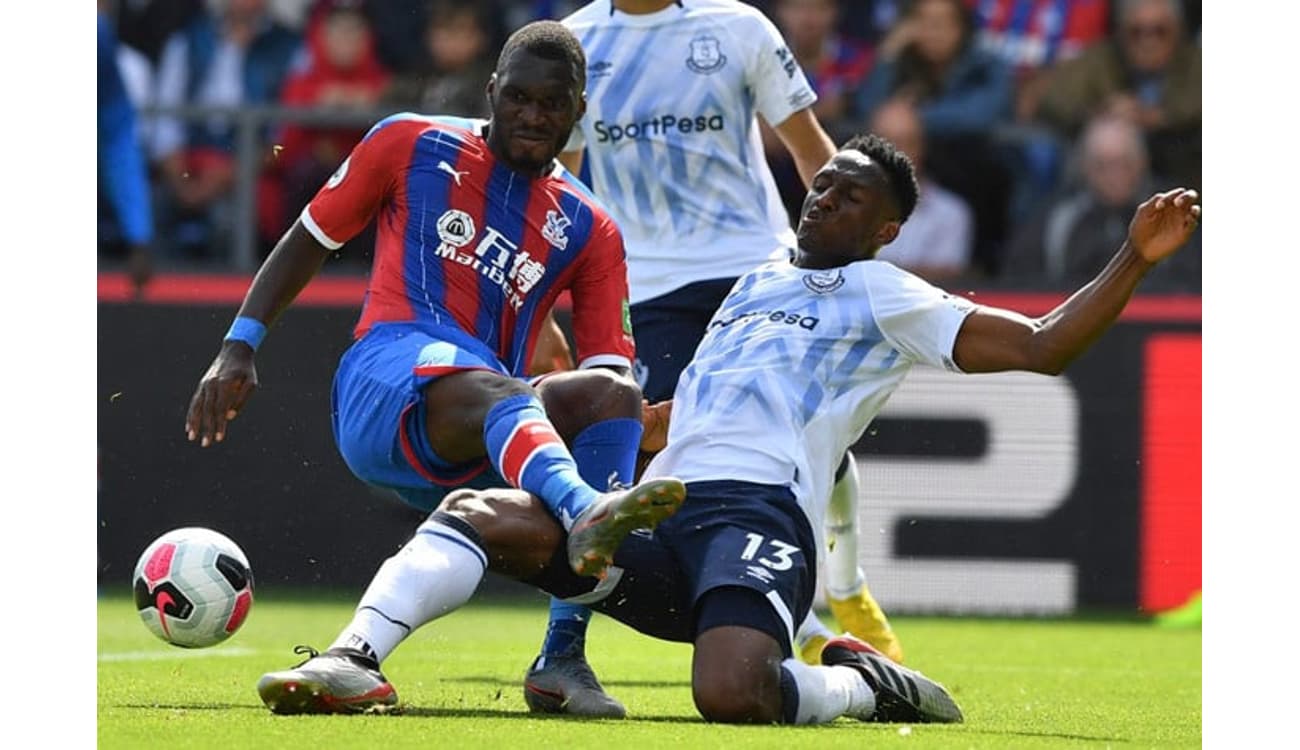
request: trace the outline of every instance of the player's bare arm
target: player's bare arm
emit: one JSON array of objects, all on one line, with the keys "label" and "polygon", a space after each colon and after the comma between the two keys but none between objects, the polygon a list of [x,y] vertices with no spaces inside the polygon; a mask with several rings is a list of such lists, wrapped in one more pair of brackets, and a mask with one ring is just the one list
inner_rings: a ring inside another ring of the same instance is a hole
[{"label": "player's bare arm", "polygon": [[1182,188],[1154,195],[1139,206],[1130,225],[1126,241],[1099,275],[1046,315],[1034,320],[1013,311],[982,307],[967,317],[954,344],[954,360],[961,369],[969,373],[1024,370],[1056,375],[1084,351],[1116,320],[1147,271],[1184,245],[1198,226],[1201,212],[1196,191]]},{"label": "player's bare arm", "polygon": [[[185,425],[188,441],[198,441],[203,448],[223,440],[229,422],[235,418],[258,385],[252,346],[242,341],[226,341],[201,379],[188,408]],[[255,277],[237,315],[259,321],[269,327],[317,273],[330,251],[317,241],[298,219],[280,240]]]},{"label": "player's bare arm", "polygon": [[835,155],[837,148],[823,128],[811,108],[805,108],[794,113],[773,128],[793,158],[804,186],[808,187],[817,171]]}]

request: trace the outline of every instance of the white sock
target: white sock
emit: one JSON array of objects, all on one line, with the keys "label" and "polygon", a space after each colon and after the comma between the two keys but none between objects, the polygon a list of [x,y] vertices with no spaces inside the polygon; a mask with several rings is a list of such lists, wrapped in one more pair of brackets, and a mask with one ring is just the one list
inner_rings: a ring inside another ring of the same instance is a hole
[{"label": "white sock", "polygon": [[810,607],[807,617],[800,625],[796,637],[796,644],[801,651],[806,644],[816,636],[822,636],[828,640],[836,636],[821,620]]},{"label": "white sock", "polygon": [[482,579],[487,566],[486,554],[476,539],[471,539],[472,529],[466,528],[466,533],[431,519],[423,523],[412,538],[398,552],[383,563],[362,597],[352,620],[331,646],[357,649],[381,662],[415,629],[458,608],[468,601]]},{"label": "white sock", "polygon": [[[812,666],[792,658],[782,661],[783,681],[783,700],[797,699],[797,705],[792,718],[789,711],[785,711],[787,722],[797,724],[827,723],[842,715],[866,721],[874,712],[876,705],[874,694],[860,673],[848,666]],[[788,675],[796,696],[790,696],[789,683],[784,678]]]},{"label": "white sock", "polygon": [[858,514],[859,476],[856,461],[850,452],[848,458],[848,468],[844,475],[834,486],[830,495],[826,519],[827,538],[831,545],[826,558],[826,583],[828,594],[840,600],[856,595],[866,580],[858,563]]}]

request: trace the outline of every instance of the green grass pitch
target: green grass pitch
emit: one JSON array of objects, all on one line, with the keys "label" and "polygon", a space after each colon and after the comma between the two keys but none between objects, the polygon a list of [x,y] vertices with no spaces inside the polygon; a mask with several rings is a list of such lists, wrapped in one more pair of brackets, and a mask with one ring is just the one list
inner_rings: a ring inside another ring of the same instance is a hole
[{"label": "green grass pitch", "polygon": [[629,720],[586,721],[529,715],[522,698],[521,674],[538,647],[547,617],[544,597],[527,603],[480,600],[416,632],[384,665],[406,709],[400,715],[279,717],[263,708],[254,687],[260,674],[297,664],[294,644],[326,647],[350,616],[352,602],[339,598],[310,598],[263,591],[242,630],[225,643],[203,650],[182,650],[164,644],[146,630],[125,594],[102,594],[98,606],[97,737],[101,748],[403,748],[462,747],[490,750],[505,748],[843,748],[1180,748],[1202,746],[1201,631],[1164,629],[1132,619],[1014,620],[894,617],[911,666],[948,686],[967,716],[962,726],[866,724],[846,719],[815,727],[709,725],[700,720],[692,703],[689,685],[690,647],[649,639],[606,617],[595,618],[587,652],[608,690],[629,706]]}]

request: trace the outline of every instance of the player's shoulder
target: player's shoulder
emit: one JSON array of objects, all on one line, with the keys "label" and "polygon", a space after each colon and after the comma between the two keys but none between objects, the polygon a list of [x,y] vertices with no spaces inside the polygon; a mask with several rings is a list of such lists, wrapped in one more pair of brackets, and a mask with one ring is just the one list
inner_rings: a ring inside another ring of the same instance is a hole
[{"label": "player's shoulder", "polygon": [[428,115],[411,112],[401,112],[387,116],[375,124],[366,134],[363,141],[378,137],[389,139],[413,138],[431,130],[436,130],[457,138],[470,138],[475,136],[484,121],[478,119],[440,115]]},{"label": "player's shoulder", "polygon": [[776,28],[773,22],[758,8],[750,4],[736,0],[700,0],[689,4],[684,18],[688,21],[704,22],[721,27],[739,39],[752,41],[754,33],[765,32]]},{"label": "player's shoulder", "polygon": [[558,189],[575,197],[579,203],[591,211],[594,225],[605,224],[617,231],[617,225],[611,213],[603,201],[594,194],[591,189],[576,176],[568,170],[557,160],[554,168],[549,176]]},{"label": "player's shoulder", "polygon": [[560,23],[576,33],[594,27],[606,24],[611,17],[611,0],[594,0],[568,15],[560,19]]}]

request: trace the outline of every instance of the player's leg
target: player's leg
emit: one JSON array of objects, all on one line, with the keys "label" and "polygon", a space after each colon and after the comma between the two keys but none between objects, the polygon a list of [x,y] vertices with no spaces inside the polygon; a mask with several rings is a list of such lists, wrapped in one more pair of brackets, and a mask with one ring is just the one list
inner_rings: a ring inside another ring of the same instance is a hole
[{"label": "player's leg", "polygon": [[[440,507],[417,530],[411,539],[381,566],[370,583],[353,618],[328,650],[293,668],[264,675],[257,686],[264,703],[276,713],[349,713],[393,706],[398,702],[396,692],[380,671],[380,665],[412,631],[462,606],[472,595],[487,570],[522,581],[538,577],[567,547],[567,536],[547,510],[533,495],[517,490],[458,490],[448,495]],[[671,491],[673,480],[659,480],[643,485],[649,492],[661,487]]]},{"label": "player's leg", "polygon": [[563,533],[539,502],[525,493],[511,490],[491,491],[459,490],[447,496],[441,508],[424,521],[401,549],[381,565],[363,595],[352,620],[325,652],[315,653],[295,668],[263,675],[257,686],[263,702],[275,713],[351,713],[396,706],[397,693],[380,671],[380,665],[413,630],[462,606],[470,598],[488,569],[527,578],[546,563],[563,539]]},{"label": "player's leg", "polygon": [[[671,398],[681,372],[692,356],[714,311],[734,282],[733,278],[692,285],[655,299],[632,305],[630,311],[633,328],[638,338],[638,352],[634,373],[645,398],[653,403]],[[524,694],[527,703],[532,711],[602,717],[622,717],[626,712],[623,706],[603,691],[585,656],[585,639],[592,613],[587,606],[552,598],[547,627],[540,652],[527,670]],[[580,473],[593,485],[612,474],[608,470],[587,469],[575,444]],[[634,453],[625,478],[621,472],[619,482],[632,483],[636,457]]]},{"label": "player's leg", "polygon": [[[605,410],[593,409],[590,394],[594,391],[618,394],[629,384],[622,380],[614,387],[604,388],[584,382],[594,378],[614,378],[604,371],[578,371],[546,376],[536,387],[557,428],[568,440],[581,477],[590,485],[605,490],[632,485],[641,431],[641,420],[624,417],[602,418]],[[541,651],[527,669],[524,687],[525,702],[533,712],[562,713],[597,718],[621,718],[626,715],[626,707],[606,693],[587,662],[585,654],[585,637],[591,610],[583,605],[552,598],[548,625]]]},{"label": "player's leg", "polygon": [[[858,522],[859,476],[856,461],[851,453],[846,453],[837,472],[827,512],[826,527],[829,548],[826,559],[826,595],[831,612],[842,629],[867,642],[895,662],[902,663],[903,653],[900,642],[882,609],[871,594],[858,561]],[[801,633],[801,653],[808,663],[818,663],[825,634],[811,632],[807,638]]]}]

